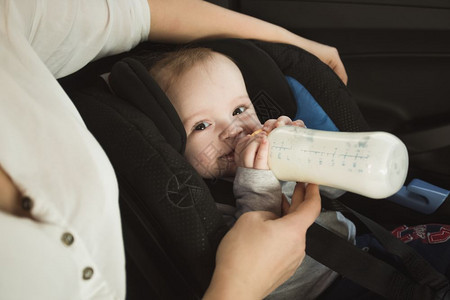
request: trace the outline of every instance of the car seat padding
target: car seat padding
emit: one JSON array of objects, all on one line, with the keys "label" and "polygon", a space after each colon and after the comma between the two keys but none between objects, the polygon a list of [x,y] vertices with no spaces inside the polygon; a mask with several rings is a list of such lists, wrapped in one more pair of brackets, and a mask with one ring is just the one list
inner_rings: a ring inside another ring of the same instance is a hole
[{"label": "car seat padding", "polygon": [[[215,252],[219,242],[227,229],[208,189],[204,182],[178,151],[169,144],[151,119],[128,102],[112,93],[104,81],[99,77],[82,89],[68,92],[89,129],[100,143],[107,154],[116,172],[119,185],[120,199],[123,227],[129,231],[145,233],[138,241],[128,234],[124,236],[126,252],[145,252],[154,257],[158,247],[148,248],[150,237],[154,237],[154,244],[161,246],[196,293],[200,296],[208,285],[214,266]],[[170,278],[166,278],[162,281],[173,287],[177,287],[179,282],[172,283]],[[139,266],[140,262],[127,260],[127,264],[134,264]],[[165,290],[162,286],[155,286],[155,290]],[[152,270],[142,270],[144,275]],[[138,220],[136,227],[129,229]]]},{"label": "car seat padding", "polygon": [[125,99],[141,111],[151,119],[169,144],[176,149],[179,153],[183,154],[186,142],[186,133],[177,113],[167,98],[165,94],[159,87],[157,83],[149,76],[148,71],[143,65],[135,60],[129,58],[125,58],[114,65],[110,74],[109,79],[111,88],[120,98]]},{"label": "car seat padding", "polygon": [[254,41],[255,44],[267,53],[281,70],[283,74],[294,78],[306,88],[320,105],[341,131],[368,131],[369,127],[358,107],[355,100],[345,85],[328,65],[321,62],[318,58],[302,49],[290,45],[275,43],[267,43],[260,41]]}]

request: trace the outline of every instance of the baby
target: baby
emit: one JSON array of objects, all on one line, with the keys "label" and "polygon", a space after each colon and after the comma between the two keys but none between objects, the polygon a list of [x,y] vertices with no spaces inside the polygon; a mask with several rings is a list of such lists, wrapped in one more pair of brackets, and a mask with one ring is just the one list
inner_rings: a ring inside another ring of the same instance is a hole
[{"label": "baby", "polygon": [[[151,68],[150,73],[168,97],[179,115],[187,134],[185,157],[203,178],[234,179],[233,189],[237,207],[232,209],[219,206],[225,215],[236,218],[249,210],[268,210],[280,215],[282,204],[282,192],[288,196],[292,194],[295,183],[280,183],[269,169],[267,163],[269,148],[267,134],[276,127],[285,125],[304,126],[301,120],[294,121],[285,116],[266,121],[264,125],[260,123],[248,94],[242,74],[236,64],[226,56],[205,48],[187,48],[166,55]],[[270,295],[268,299],[311,299],[316,297],[330,285],[337,277],[336,273],[307,256],[294,276]],[[338,233],[347,239],[354,240],[355,226],[339,212],[322,212],[316,222]]]},{"label": "baby", "polygon": [[[187,134],[186,157],[203,178],[218,178],[235,176],[238,161],[240,166],[253,167],[253,162],[249,164],[255,154],[256,146],[262,141],[264,158],[259,155],[256,169],[267,169],[267,154],[268,146],[264,137],[275,127],[286,124],[304,126],[301,120],[293,122],[287,117],[267,121],[263,130],[252,139],[259,142],[251,147],[241,147],[246,153],[235,152],[237,141],[262,128],[246,90],[245,84],[240,70],[230,59],[223,55],[204,48],[191,48],[172,53],[165,57],[152,67],[150,72],[171,101],[183,124]],[[248,137],[246,143],[251,141]]]}]

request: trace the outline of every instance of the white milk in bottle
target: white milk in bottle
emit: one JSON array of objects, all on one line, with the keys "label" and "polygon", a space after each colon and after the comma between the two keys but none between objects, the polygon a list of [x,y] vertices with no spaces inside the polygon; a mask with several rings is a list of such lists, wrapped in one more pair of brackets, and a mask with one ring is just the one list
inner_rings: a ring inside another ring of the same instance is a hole
[{"label": "white milk in bottle", "polygon": [[396,193],[403,185],[406,178],[408,167],[408,154],[405,145],[394,135],[384,132],[336,132],[308,129],[295,126],[285,126],[274,129],[269,135],[268,139],[270,144],[269,167],[279,180],[308,182],[336,188],[352,192],[372,198],[386,198]]}]

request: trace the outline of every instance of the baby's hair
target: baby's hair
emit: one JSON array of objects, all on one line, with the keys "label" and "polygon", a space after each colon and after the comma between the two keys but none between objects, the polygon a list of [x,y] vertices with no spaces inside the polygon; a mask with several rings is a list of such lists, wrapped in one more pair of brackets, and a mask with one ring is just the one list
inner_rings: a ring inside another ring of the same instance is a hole
[{"label": "baby's hair", "polygon": [[184,48],[174,51],[165,53],[149,70],[150,74],[159,85],[164,92],[167,92],[171,85],[185,73],[191,69],[195,64],[207,62],[212,59],[214,53],[212,49],[201,47],[197,47],[193,48]]}]

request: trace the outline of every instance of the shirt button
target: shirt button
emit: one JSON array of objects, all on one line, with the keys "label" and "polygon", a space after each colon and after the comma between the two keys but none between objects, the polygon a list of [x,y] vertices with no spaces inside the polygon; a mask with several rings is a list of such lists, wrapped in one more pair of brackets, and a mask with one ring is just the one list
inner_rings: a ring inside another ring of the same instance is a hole
[{"label": "shirt button", "polygon": [[74,240],[74,239],[73,235],[67,232],[65,234],[64,232],[61,238],[61,241],[67,246],[69,246],[73,244]]},{"label": "shirt button", "polygon": [[94,270],[90,267],[86,267],[85,269],[84,267],[83,274],[83,278],[84,280],[88,280],[91,279],[94,273]]},{"label": "shirt button", "polygon": [[26,211],[30,211],[33,205],[33,204],[32,200],[28,197],[27,198],[26,196],[21,199],[22,208]]}]

